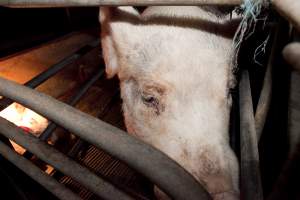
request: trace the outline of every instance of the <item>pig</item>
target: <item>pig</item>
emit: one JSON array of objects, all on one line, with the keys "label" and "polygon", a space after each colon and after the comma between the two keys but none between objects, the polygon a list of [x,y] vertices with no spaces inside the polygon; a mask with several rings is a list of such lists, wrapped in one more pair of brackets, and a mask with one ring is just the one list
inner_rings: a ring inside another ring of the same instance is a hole
[{"label": "pig", "polygon": [[0,117],[2,117],[29,132],[37,136],[39,136],[47,127],[49,123],[49,121],[45,118],[31,110],[17,103],[13,103],[5,109],[4,110],[0,112]]},{"label": "pig", "polygon": [[[99,18],[101,25],[101,41],[106,68],[107,78],[117,75],[120,81],[121,95],[123,102],[123,110],[127,131],[132,135],[162,151],[188,171],[209,192],[213,199],[239,199],[239,168],[237,159],[229,144],[229,119],[232,102],[230,90],[234,85],[235,79],[233,73],[232,60],[234,52],[230,21],[230,16],[226,15],[212,7],[184,6],[160,6],[148,7],[141,14],[133,7],[101,7]],[[155,192],[158,199],[169,199],[166,195],[156,187]]]}]

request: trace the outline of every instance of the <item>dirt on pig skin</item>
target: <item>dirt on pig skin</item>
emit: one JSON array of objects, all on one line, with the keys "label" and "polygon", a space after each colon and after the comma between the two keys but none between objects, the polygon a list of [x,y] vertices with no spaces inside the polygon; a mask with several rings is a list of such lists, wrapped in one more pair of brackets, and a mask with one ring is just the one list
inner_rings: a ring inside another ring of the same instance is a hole
[{"label": "dirt on pig skin", "polygon": [[[179,6],[153,6],[145,9],[141,13],[132,7],[100,7],[101,39],[107,74],[109,78],[117,75],[120,80],[121,95],[126,126],[129,133],[162,151],[188,171],[211,195],[216,200],[239,200],[239,167],[237,159],[229,144],[229,121],[231,105],[231,98],[230,89],[234,87],[235,79],[233,72],[232,60],[234,52],[232,42],[234,27],[231,23],[233,19],[215,7]],[[156,189],[156,194],[159,199],[169,199],[165,194]]]}]

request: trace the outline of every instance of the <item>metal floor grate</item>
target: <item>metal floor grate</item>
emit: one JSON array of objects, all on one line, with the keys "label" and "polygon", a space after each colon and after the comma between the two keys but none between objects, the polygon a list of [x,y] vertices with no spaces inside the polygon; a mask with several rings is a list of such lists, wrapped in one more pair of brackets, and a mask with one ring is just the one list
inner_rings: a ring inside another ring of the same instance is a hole
[{"label": "metal floor grate", "polygon": [[[80,163],[88,168],[94,172],[98,175],[114,183],[119,187],[124,190],[137,199],[152,199],[151,190],[151,185],[147,181],[147,180],[129,168],[124,164],[102,151],[92,146],[90,146],[87,151],[85,156],[79,160]],[[91,192],[83,187],[71,178],[67,176],[63,176],[59,181],[64,184],[78,194],[82,199],[89,200],[100,199],[95,195]]]},{"label": "metal floor grate", "polygon": [[[145,178],[118,160],[101,150],[87,143],[86,142],[74,158],[78,162],[92,171],[96,174],[113,183],[118,187],[126,191],[136,199],[146,200],[147,199],[153,199],[152,188],[152,184]],[[100,119],[120,128],[125,129],[123,118],[121,111],[121,102],[118,91],[118,84],[117,80],[106,80],[104,78],[97,83],[97,88],[101,88],[101,91],[105,94],[101,98],[101,102],[102,106],[98,106],[100,111],[96,113]],[[82,198],[86,200],[96,200],[101,199],[90,191],[68,176],[62,175],[64,176],[59,176],[59,181],[75,192]]]}]

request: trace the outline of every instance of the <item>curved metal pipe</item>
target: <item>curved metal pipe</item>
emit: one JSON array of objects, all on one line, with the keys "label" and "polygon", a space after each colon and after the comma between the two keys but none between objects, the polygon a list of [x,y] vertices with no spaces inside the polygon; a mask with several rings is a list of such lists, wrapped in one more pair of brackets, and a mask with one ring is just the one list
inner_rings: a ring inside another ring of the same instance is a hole
[{"label": "curved metal pipe", "polygon": [[162,5],[238,5],[242,3],[242,0],[83,0],[45,0],[0,0],[0,5],[4,6],[13,7],[60,7],[83,6],[152,6],[157,5],[155,6]]},{"label": "curved metal pipe", "polygon": [[282,52],[285,59],[288,63],[289,64],[293,67],[293,69],[297,70],[299,73],[300,69],[300,42],[293,42],[289,44],[284,48],[283,52]]},{"label": "curved metal pipe", "polygon": [[75,180],[81,183],[93,192],[98,195],[104,199],[111,200],[119,199],[132,200],[132,198],[104,180],[94,174],[86,168],[83,167],[63,154],[58,151],[46,143],[42,142],[37,138],[29,134],[27,134],[21,129],[17,127],[12,123],[0,117],[0,133],[14,141],[18,144],[27,149],[41,159],[45,161],[55,168],[59,170],[65,174],[71,176]]},{"label": "curved metal pipe", "polygon": [[49,191],[62,200],[80,200],[82,199],[73,193],[73,192],[62,185],[42,171],[37,167],[31,163],[31,162],[19,155],[6,145],[2,142],[0,140],[0,154],[5,158],[11,162],[28,175],[43,186]]},{"label": "curved metal pipe", "polygon": [[127,134],[123,131],[104,122],[71,107],[48,96],[3,78],[0,78],[0,91],[1,95],[8,97],[32,109],[85,140],[104,150],[113,156],[125,162],[130,166],[147,177],[171,197],[174,199],[203,200],[211,199],[206,190],[185,170],[163,153],[131,136]]}]

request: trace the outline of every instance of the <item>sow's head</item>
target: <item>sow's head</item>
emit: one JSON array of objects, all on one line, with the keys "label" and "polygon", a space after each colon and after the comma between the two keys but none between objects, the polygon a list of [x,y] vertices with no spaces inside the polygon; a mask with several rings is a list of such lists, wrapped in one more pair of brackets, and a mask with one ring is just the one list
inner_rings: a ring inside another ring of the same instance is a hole
[{"label": "sow's head", "polygon": [[[161,150],[177,162],[194,176],[208,191],[216,199],[237,199],[238,193],[238,164],[235,156],[229,146],[229,138],[228,129],[231,100],[229,89],[233,79],[231,66],[232,42],[229,24],[226,17],[206,8],[194,7],[149,7],[141,14],[132,7],[119,7],[115,8],[103,7],[100,11],[101,33],[103,52],[106,65],[107,76],[112,77],[117,74],[121,83],[121,94],[123,101],[123,107],[126,125],[129,133]],[[159,196],[163,196],[159,191]]]}]

